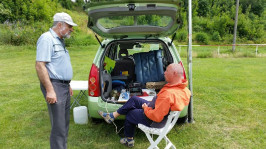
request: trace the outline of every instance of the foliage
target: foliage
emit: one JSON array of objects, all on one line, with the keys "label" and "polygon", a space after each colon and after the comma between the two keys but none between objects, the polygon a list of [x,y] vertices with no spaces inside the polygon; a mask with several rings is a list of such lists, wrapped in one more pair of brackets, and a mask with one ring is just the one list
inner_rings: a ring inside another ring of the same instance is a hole
[{"label": "foliage", "polygon": [[29,0],[2,0],[0,4],[0,8],[4,8],[3,11],[1,9],[0,18],[0,23],[2,23],[7,20],[12,21],[10,22],[17,21],[21,21],[26,22],[31,24],[36,21],[46,21],[50,22],[53,15],[57,8],[57,4],[56,0],[55,1],[45,0],[35,0],[37,1]]},{"label": "foliage", "polygon": [[31,26],[28,26],[26,25],[22,22],[10,22],[6,21],[5,24],[0,25],[0,34],[3,36],[0,36],[0,42],[7,44],[15,45],[19,45],[36,44],[36,42],[39,36],[49,28],[48,24],[43,22],[37,22]]},{"label": "foliage", "polygon": [[212,36],[212,40],[215,41],[221,41],[221,39],[220,35],[218,31],[215,31]]},{"label": "foliage", "polygon": [[94,38],[92,35],[79,35],[78,36],[79,32],[74,32],[72,36],[71,35],[70,39],[66,39],[66,46],[74,45],[79,46],[85,46],[94,45],[98,45],[98,43]]},{"label": "foliage", "polygon": [[240,3],[243,9],[242,10],[243,13],[252,13],[259,16],[262,16],[265,8],[264,5],[265,7],[265,0],[241,0]]},{"label": "foliage", "polygon": [[72,9],[72,4],[71,0],[58,0],[58,1],[61,5],[62,7],[68,9]]},{"label": "foliage", "polygon": [[207,0],[198,0],[198,11],[197,9],[198,16],[201,16],[206,17],[209,12],[209,4]]},{"label": "foliage", "polygon": [[185,42],[187,39],[188,35],[187,31],[183,30],[179,31],[178,30],[176,37],[177,41],[181,42]]},{"label": "foliage", "polygon": [[195,39],[197,42],[205,44],[208,44],[209,41],[208,36],[206,33],[200,32],[201,33],[197,33]]},{"label": "foliage", "polygon": [[8,19],[8,16],[12,15],[11,14],[11,10],[4,7],[4,6],[1,2],[0,4],[0,22],[4,22],[3,21]]},{"label": "foliage", "polygon": [[243,38],[247,38],[249,40],[255,40],[259,38],[262,38],[263,36],[263,31],[264,33],[263,26],[259,20],[258,19],[254,19],[254,21],[253,21],[249,19],[248,20],[248,16],[242,14],[239,16],[239,20],[238,27],[239,37]]},{"label": "foliage", "polygon": [[[196,0],[192,2],[193,12],[193,34],[196,34],[200,32],[204,32],[209,36],[212,41],[218,41],[227,43],[231,43],[233,39],[232,36],[234,31],[235,5],[235,0]],[[237,34],[239,39],[236,40],[246,42],[251,41],[254,43],[266,43],[265,33],[266,27],[265,15],[265,10],[263,6],[265,5],[265,0],[241,0],[240,2],[238,24],[238,29]],[[183,6],[182,10],[181,15],[186,17],[187,5],[187,0],[182,0],[182,6]],[[187,28],[187,23],[181,29]]]},{"label": "foliage", "polygon": [[[23,44],[35,44],[35,42],[43,29],[39,29],[40,25],[48,29],[52,22],[52,16],[59,11],[66,11],[69,13],[78,14],[76,17],[82,16],[80,22],[86,22],[87,16],[82,11],[83,3],[89,3],[88,1],[78,0],[74,3],[70,0],[1,0],[0,5],[0,18],[1,40],[0,42],[5,43],[18,45]],[[192,0],[193,13],[193,34],[201,33],[205,33],[210,41],[209,43],[216,42],[231,43],[233,39],[235,11],[235,0]],[[265,19],[266,13],[265,6],[265,0],[241,0],[240,2],[238,23],[237,42],[262,43],[266,43],[266,23]],[[181,8],[179,12],[183,22],[180,27],[180,31],[177,31],[177,41],[183,42],[186,41],[185,32],[187,32],[187,0],[181,0]],[[152,15],[143,15],[138,17],[137,23],[144,25],[147,24],[163,26],[169,21],[169,18]],[[87,39],[86,24],[81,27],[79,25],[77,28],[85,27],[81,31],[77,31],[78,34],[73,35],[71,39],[83,45],[89,43],[84,41],[91,41]],[[105,21],[110,21],[103,24],[112,24],[112,26],[118,26],[119,23],[129,24],[133,24],[133,19],[123,17],[120,21],[114,20],[103,20]],[[102,0],[109,3],[112,1],[119,2],[115,0]],[[95,0],[94,3],[98,3],[98,0]],[[67,43],[74,44],[73,41]],[[84,40],[80,39],[85,36]],[[32,35],[29,37],[26,35]]]}]

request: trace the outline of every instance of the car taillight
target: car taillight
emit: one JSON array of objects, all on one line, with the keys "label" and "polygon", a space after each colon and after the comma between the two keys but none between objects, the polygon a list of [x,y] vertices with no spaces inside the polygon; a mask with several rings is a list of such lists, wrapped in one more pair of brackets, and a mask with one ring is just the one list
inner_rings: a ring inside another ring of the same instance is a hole
[{"label": "car taillight", "polygon": [[182,61],[180,61],[181,66],[182,64],[183,70],[183,74],[185,80],[186,78],[186,74]]},{"label": "car taillight", "polygon": [[89,89],[88,90],[88,94],[89,96],[98,97],[100,94],[99,79],[99,70],[95,64],[92,64],[91,71],[90,69],[90,74],[88,80]]}]

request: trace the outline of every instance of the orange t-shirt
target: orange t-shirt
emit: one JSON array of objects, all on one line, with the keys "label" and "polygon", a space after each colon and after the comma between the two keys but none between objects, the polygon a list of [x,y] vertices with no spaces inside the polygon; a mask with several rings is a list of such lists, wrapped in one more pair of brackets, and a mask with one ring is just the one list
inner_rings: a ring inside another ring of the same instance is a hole
[{"label": "orange t-shirt", "polygon": [[184,107],[188,105],[189,103],[191,94],[190,90],[186,87],[188,83],[188,81],[186,80],[182,80],[182,83],[175,85],[170,85],[169,83],[165,85],[164,86],[158,94],[157,97],[155,104],[155,108],[153,109],[150,107],[148,107],[144,108],[144,112],[147,117],[151,120],[156,122],[160,122],[163,120],[164,116],[168,114],[169,112],[169,110],[174,111],[182,111]]}]

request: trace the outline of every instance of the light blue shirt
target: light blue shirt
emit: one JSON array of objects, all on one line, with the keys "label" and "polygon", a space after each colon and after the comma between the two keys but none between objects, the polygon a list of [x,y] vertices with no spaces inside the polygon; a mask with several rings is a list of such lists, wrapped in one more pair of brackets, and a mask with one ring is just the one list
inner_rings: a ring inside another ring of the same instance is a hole
[{"label": "light blue shirt", "polygon": [[47,71],[48,69],[49,77],[52,79],[67,80],[71,80],[73,76],[73,72],[71,64],[70,57],[68,51],[64,46],[63,42],[60,41],[58,35],[50,28],[51,29],[47,32],[41,35],[37,42],[37,46],[36,61],[47,62],[46,65]]}]

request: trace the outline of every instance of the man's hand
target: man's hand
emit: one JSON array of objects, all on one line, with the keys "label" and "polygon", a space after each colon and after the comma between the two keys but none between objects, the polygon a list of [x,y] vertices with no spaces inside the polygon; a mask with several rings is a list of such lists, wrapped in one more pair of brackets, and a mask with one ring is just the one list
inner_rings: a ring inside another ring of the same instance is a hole
[{"label": "man's hand", "polygon": [[57,102],[56,94],[53,87],[49,77],[48,71],[46,67],[46,62],[44,62],[36,61],[36,71],[39,79],[42,84],[45,88],[47,92],[46,95],[46,100],[49,104],[53,104]]},{"label": "man's hand", "polygon": [[73,96],[73,91],[71,87],[69,87],[70,96]]},{"label": "man's hand", "polygon": [[142,105],[143,110],[144,108],[148,107],[146,103],[145,103],[143,104]]},{"label": "man's hand", "polygon": [[49,91],[51,92],[47,92],[46,96],[46,100],[49,104],[53,104],[57,102],[56,93],[53,91]]}]

